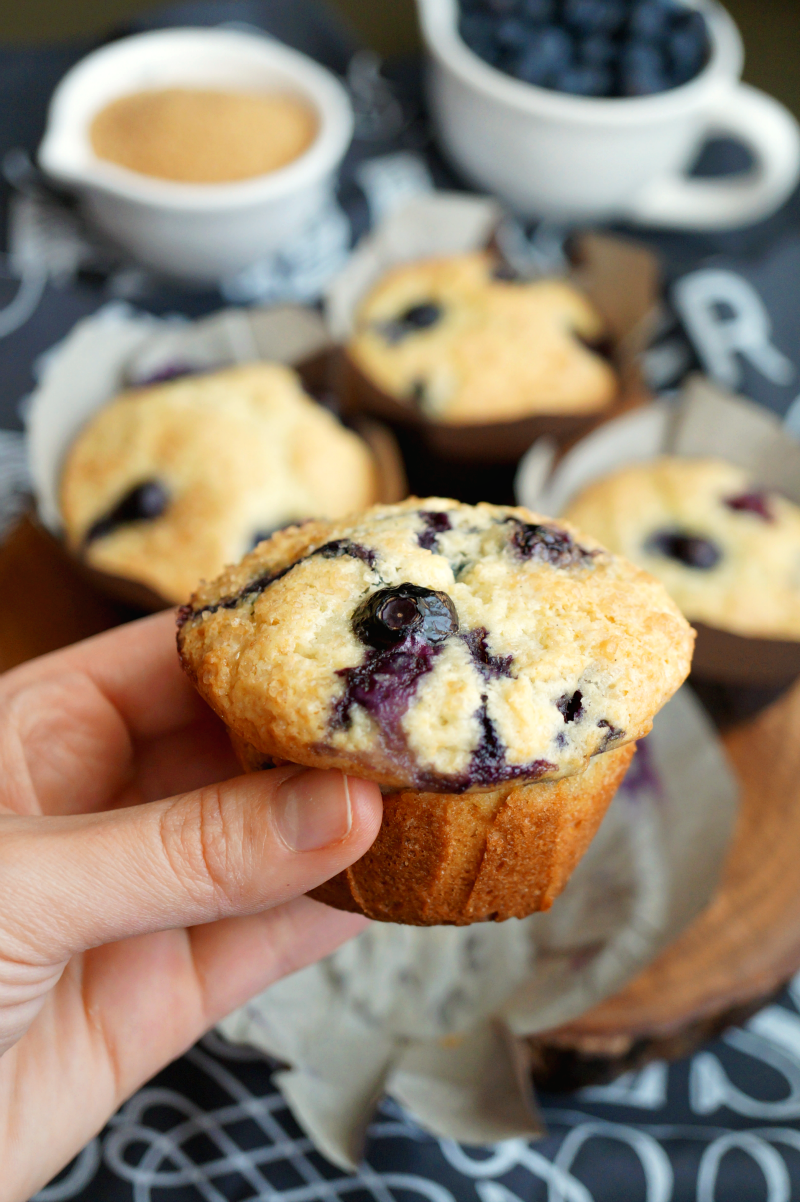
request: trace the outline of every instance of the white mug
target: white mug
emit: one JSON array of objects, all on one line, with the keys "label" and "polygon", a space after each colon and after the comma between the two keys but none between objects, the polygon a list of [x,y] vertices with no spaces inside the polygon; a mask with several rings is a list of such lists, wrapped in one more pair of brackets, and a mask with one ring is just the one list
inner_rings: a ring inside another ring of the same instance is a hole
[{"label": "white mug", "polygon": [[[330,72],[312,60],[267,37],[229,29],[177,28],[136,35],[116,41],[88,55],[67,73],[53,94],[38,159],[45,173],[77,192],[87,219],[139,261],[161,273],[195,283],[214,283],[247,267],[301,235],[329,201],[335,187],[336,172],[353,136],[353,113],[346,90]],[[142,89],[171,86],[288,91],[305,99],[318,114],[319,128],[312,145],[294,161],[266,175],[225,184],[186,184],[142,175],[95,156],[88,133],[93,116],[116,97]]]},{"label": "white mug", "polygon": [[[520,215],[568,220],[605,220],[617,218],[645,224],[700,229],[733,227],[754,222],[774,211],[789,196],[800,176],[800,128],[790,113],[774,99],[740,81],[744,53],[740,33],[728,13],[713,0],[699,0],[694,4],[706,17],[711,43],[710,61],[694,80],[663,93],[647,97],[604,99],[577,97],[530,85],[503,74],[477,57],[458,36],[458,0],[417,0],[424,39],[429,53],[429,91],[433,121],[443,150],[468,181],[497,195]],[[723,134],[744,142],[754,154],[757,166],[743,177],[708,179],[688,177],[685,173],[706,138]]]}]

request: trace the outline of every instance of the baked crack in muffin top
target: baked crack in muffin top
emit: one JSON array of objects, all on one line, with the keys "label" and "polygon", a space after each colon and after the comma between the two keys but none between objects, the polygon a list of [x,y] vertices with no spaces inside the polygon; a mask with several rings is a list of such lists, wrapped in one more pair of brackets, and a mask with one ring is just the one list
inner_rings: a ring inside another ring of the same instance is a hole
[{"label": "baked crack in muffin top", "polygon": [[457,423],[488,423],[520,419],[537,413],[587,414],[609,405],[619,387],[613,369],[592,346],[604,337],[604,323],[590,301],[564,279],[524,280],[514,278],[497,256],[487,250],[402,264],[387,273],[364,298],[356,316],[356,331],[348,347],[349,356],[374,385],[433,420]]},{"label": "baked crack in muffin top", "polygon": [[410,787],[450,793],[493,788],[506,781],[552,779],[582,771],[590,757],[645,736],[655,714],[688,675],[694,634],[659,582],[566,525],[523,509],[413,498],[399,505],[379,506],[342,522],[312,522],[278,533],[211,584],[203,585],[180,613],[178,643],[185,670],[237,739],[262,756],[265,767],[276,760],[339,768],[377,781],[387,790]]},{"label": "baked crack in muffin top", "polygon": [[700,621],[743,636],[800,639],[800,506],[762,487],[744,469],[720,460],[665,456],[650,462],[632,464],[589,485],[571,502],[566,516],[610,547],[659,578],[689,620]]}]

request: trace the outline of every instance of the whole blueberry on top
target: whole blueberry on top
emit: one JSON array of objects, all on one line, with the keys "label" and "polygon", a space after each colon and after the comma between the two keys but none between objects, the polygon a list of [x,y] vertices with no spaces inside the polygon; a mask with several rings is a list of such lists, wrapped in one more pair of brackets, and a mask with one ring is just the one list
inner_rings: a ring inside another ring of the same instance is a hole
[{"label": "whole blueberry on top", "polygon": [[170,498],[165,486],[156,480],[149,480],[138,485],[125,494],[111,511],[93,523],[86,536],[87,543],[110,534],[119,526],[139,521],[151,521],[161,516],[167,508]]},{"label": "whole blueberry on top", "polygon": [[393,646],[415,635],[429,645],[438,645],[458,631],[458,617],[454,604],[447,594],[408,583],[397,586],[380,589],[369,596],[355,612],[352,622],[354,632],[361,642],[373,648],[381,648]]},{"label": "whole blueberry on top", "polygon": [[650,552],[674,559],[688,567],[701,570],[709,570],[715,567],[722,557],[722,550],[712,540],[678,530],[657,532],[648,540],[647,548]]}]

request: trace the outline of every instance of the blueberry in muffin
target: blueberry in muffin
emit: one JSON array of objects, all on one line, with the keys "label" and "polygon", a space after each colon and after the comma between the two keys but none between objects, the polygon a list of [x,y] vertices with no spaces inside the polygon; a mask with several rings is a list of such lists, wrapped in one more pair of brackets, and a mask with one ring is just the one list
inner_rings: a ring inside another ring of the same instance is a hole
[{"label": "blueberry in muffin", "polygon": [[257,363],[202,375],[196,375],[124,393],[95,414],[70,449],[61,478],[61,508],[69,547],[92,567],[145,584],[169,602],[184,602],[201,579],[211,579],[277,529],[310,517],[336,517],[374,502],[378,495],[376,467],[367,445],[303,392],[298,375],[278,364]]},{"label": "blueberry in muffin", "polygon": [[365,297],[356,313],[355,331],[347,350],[351,361],[374,386],[429,419],[451,423],[487,423],[509,421],[540,413],[583,415],[600,411],[612,401],[618,388],[616,376],[607,359],[594,348],[604,337],[603,321],[588,300],[566,281],[555,279],[527,281],[511,277],[497,257],[487,250],[407,263],[388,272]]},{"label": "blueberry in muffin", "polygon": [[[179,651],[186,672],[229,728],[240,757],[249,770],[285,761],[342,770],[378,781],[388,798],[380,840],[345,884],[331,885],[323,899],[395,922],[457,922],[524,914],[550,904],[586,846],[629,762],[635,740],[648,732],[654,715],[688,674],[694,636],[658,582],[571,528],[521,509],[463,504],[436,498],[374,508],[342,522],[314,522],[278,533],[210,585],[203,585],[180,614]],[[442,894],[441,881],[451,878],[461,884]],[[388,865],[394,860],[394,885],[387,884]]]},{"label": "blueberry in muffin", "polygon": [[688,619],[744,636],[792,640],[800,640],[800,507],[781,496],[760,487],[745,470],[723,461],[665,456],[648,463],[633,464],[589,485],[570,503],[565,516],[615,551],[659,578]]}]

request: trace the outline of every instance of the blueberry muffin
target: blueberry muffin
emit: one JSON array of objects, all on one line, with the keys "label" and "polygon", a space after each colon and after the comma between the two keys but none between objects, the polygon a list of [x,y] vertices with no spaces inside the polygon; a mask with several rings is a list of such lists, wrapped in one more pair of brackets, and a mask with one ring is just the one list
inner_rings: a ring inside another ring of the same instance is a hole
[{"label": "blueberry muffin", "polygon": [[566,516],[612,549],[659,578],[684,614],[691,620],[743,636],[800,641],[800,507],[758,486],[745,470],[720,460],[664,457],[648,463],[633,464],[588,486],[569,506]]},{"label": "blueberry muffin", "polygon": [[373,503],[378,497],[377,470],[370,451],[358,436],[342,427],[335,418],[304,393],[298,376],[285,366],[257,363],[126,392],[99,411],[82,431],[67,456],[61,480],[61,506],[68,546],[94,568],[143,583],[169,602],[185,602],[201,579],[211,579],[276,529],[310,517],[336,517]]},{"label": "blueberry muffin", "polygon": [[[398,922],[457,922],[525,914],[552,902],[600,820],[638,740],[689,671],[693,638],[690,628],[657,581],[565,526],[521,509],[413,499],[398,505],[379,506],[342,522],[314,522],[278,533],[211,584],[202,586],[180,614],[179,649],[185,670],[231,731],[242,763],[251,770],[285,761],[338,769],[377,781],[388,796],[381,836],[364,863],[326,888],[325,900]],[[353,886],[353,872],[366,872],[382,904],[366,905],[365,885]]]},{"label": "blueberry muffin", "polygon": [[591,347],[604,339],[603,320],[584,296],[564,280],[516,281],[492,253],[487,250],[415,262],[394,268],[369,292],[357,311],[354,335],[347,348],[350,361],[377,388],[432,421],[467,424],[506,422],[541,414],[584,415],[599,412],[614,399],[619,384],[609,363]]}]

